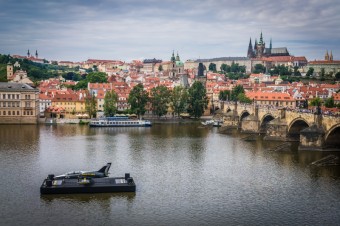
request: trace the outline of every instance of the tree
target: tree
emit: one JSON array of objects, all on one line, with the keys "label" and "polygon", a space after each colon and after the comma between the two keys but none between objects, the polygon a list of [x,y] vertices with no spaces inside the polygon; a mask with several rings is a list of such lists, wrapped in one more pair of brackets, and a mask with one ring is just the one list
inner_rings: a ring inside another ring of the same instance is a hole
[{"label": "tree", "polygon": [[89,115],[90,118],[95,117],[96,117],[97,109],[97,100],[94,94],[91,95],[88,91],[87,91],[85,99],[85,110]]},{"label": "tree", "polygon": [[236,101],[238,101],[238,95],[241,93],[245,93],[244,89],[242,85],[238,85],[234,87],[231,92],[231,100]]},{"label": "tree", "polygon": [[294,73],[293,71],[294,76],[301,76],[301,74],[298,70],[298,66],[294,66]]},{"label": "tree", "polygon": [[203,82],[197,81],[195,81],[189,89],[188,92],[189,93],[188,100],[188,113],[192,116],[196,118],[198,118],[202,116],[204,112],[204,109],[206,109],[208,104],[208,100],[206,96],[206,89],[202,83]]},{"label": "tree", "polygon": [[107,91],[104,98],[104,104],[103,106],[104,110],[104,114],[106,117],[111,116],[112,116],[116,113],[117,109],[117,103],[118,97],[115,91],[113,90],[109,91]]},{"label": "tree", "polygon": [[220,68],[220,69],[223,73],[230,72],[230,66],[226,64],[223,63]]},{"label": "tree", "polygon": [[142,84],[138,84],[130,91],[128,99],[128,103],[129,103],[131,107],[130,109],[131,113],[137,114],[139,118],[142,115],[144,115],[146,111],[145,107],[149,99],[149,97],[147,91],[144,90],[144,86]]},{"label": "tree", "polygon": [[259,64],[257,64],[254,66],[253,73],[265,73],[265,69],[266,70],[264,66],[265,65]]},{"label": "tree", "polygon": [[320,73],[321,78],[323,78],[325,75],[325,68],[321,68]]},{"label": "tree", "polygon": [[340,81],[340,72],[337,72],[335,75],[335,79],[338,81]]},{"label": "tree", "polygon": [[216,72],[217,71],[216,66],[216,64],[212,63],[210,63],[208,68],[210,72],[211,71]]},{"label": "tree", "polygon": [[306,75],[307,77],[308,75],[308,77],[313,75],[314,71],[314,68],[310,67],[307,72]]},{"label": "tree", "polygon": [[151,89],[151,95],[150,100],[151,98],[152,108],[153,114],[158,116],[159,117],[160,117],[167,114],[168,110],[168,107],[170,99],[170,92],[167,87],[166,87],[162,85],[160,86],[158,86]]},{"label": "tree", "polygon": [[237,97],[238,101],[242,103],[249,103],[247,104],[252,103],[252,100],[245,95],[245,93],[239,93]]},{"label": "tree", "polygon": [[331,108],[335,107],[334,101],[334,97],[333,96],[331,97],[326,99],[325,101],[325,105],[327,108]]},{"label": "tree", "polygon": [[224,91],[220,91],[219,96],[219,100],[223,101],[230,100],[230,93],[231,95],[230,90],[222,90]]},{"label": "tree", "polygon": [[176,86],[172,91],[170,98],[170,105],[175,115],[176,114],[178,116],[186,110],[188,98],[188,90],[181,86]]},{"label": "tree", "polygon": [[163,71],[163,68],[161,64],[160,64],[158,68],[158,71]]},{"label": "tree", "polygon": [[321,106],[321,99],[318,97],[314,98],[313,98],[310,103],[312,107],[313,106]]}]

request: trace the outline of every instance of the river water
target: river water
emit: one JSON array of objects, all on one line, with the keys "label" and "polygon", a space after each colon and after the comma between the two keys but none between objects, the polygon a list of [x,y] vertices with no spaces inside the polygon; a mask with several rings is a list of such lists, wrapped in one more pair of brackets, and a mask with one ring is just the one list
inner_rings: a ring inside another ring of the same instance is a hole
[{"label": "river water", "polygon": [[[311,167],[310,163],[331,153],[298,151],[294,143],[289,151],[278,152],[269,150],[280,143],[262,141],[261,136],[251,143],[242,139],[246,135],[237,133],[221,134],[217,128],[202,128],[197,124],[162,124],[147,128],[93,128],[77,125],[60,125],[54,126],[36,125],[0,125],[0,174],[1,178],[0,207],[0,225],[273,225],[340,225],[340,166],[326,167]],[[137,184],[137,191],[133,193],[60,195],[40,195],[39,188],[44,178],[50,173],[59,174],[74,170],[97,170],[108,162],[112,162],[110,176],[122,176],[129,172]]]}]

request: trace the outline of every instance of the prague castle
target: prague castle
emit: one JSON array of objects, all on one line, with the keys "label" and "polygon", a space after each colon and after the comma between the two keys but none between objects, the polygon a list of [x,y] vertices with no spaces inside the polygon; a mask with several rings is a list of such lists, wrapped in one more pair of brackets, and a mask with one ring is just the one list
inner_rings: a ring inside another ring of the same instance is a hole
[{"label": "prague castle", "polygon": [[283,56],[290,56],[290,55],[286,47],[277,48],[273,48],[272,45],[272,40],[270,40],[269,48],[266,48],[266,45],[263,39],[263,36],[261,31],[260,39],[258,43],[256,38],[255,41],[254,47],[253,49],[251,38],[250,39],[250,40],[247,53],[247,57],[250,58],[260,58],[264,57]]}]

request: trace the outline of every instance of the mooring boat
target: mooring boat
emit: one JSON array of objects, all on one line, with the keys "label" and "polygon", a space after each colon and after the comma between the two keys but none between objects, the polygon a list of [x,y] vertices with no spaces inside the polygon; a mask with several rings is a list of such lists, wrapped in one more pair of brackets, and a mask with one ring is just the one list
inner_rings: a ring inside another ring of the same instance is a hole
[{"label": "mooring boat", "polygon": [[152,125],[150,121],[148,120],[135,119],[131,119],[127,116],[116,116],[112,117],[108,117],[91,120],[89,124],[90,127],[149,127]]}]

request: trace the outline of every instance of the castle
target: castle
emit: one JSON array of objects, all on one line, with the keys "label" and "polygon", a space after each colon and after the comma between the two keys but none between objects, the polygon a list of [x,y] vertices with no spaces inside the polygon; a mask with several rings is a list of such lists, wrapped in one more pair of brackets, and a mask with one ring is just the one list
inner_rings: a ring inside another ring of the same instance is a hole
[{"label": "castle", "polygon": [[247,55],[248,58],[260,58],[264,57],[281,56],[290,56],[290,55],[286,47],[277,48],[273,48],[272,45],[272,40],[270,40],[269,48],[266,48],[265,42],[264,42],[262,33],[261,31],[260,39],[258,43],[256,38],[255,41],[254,47],[253,49],[251,38],[249,43]]}]

